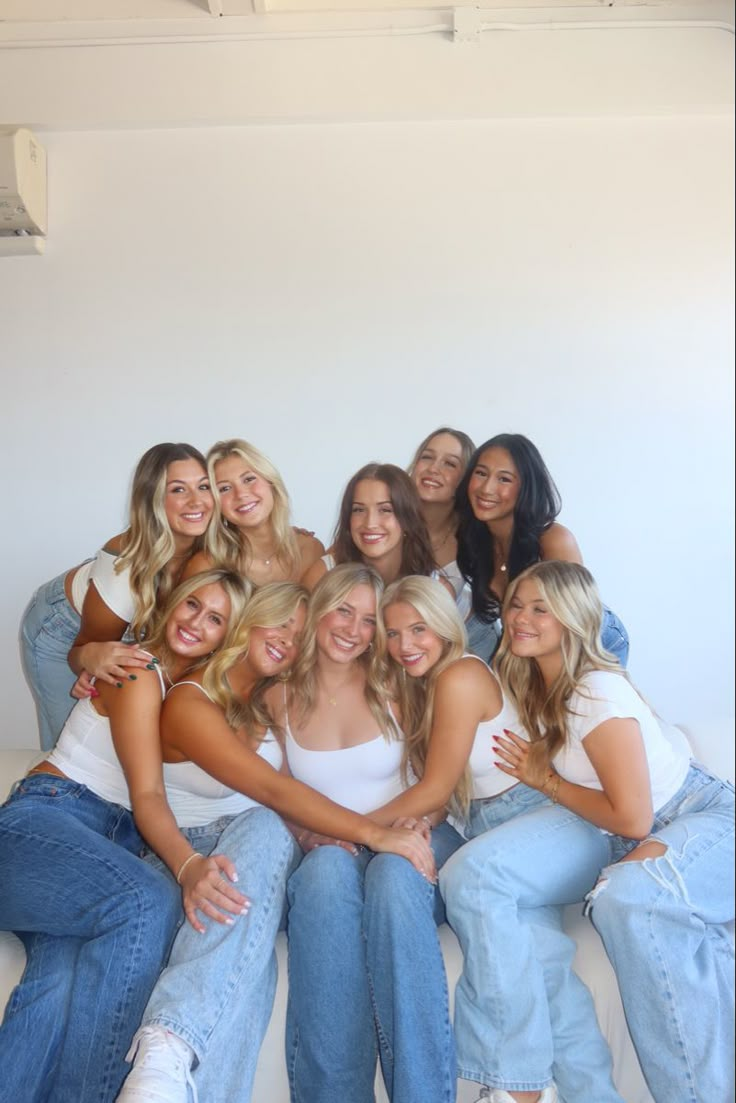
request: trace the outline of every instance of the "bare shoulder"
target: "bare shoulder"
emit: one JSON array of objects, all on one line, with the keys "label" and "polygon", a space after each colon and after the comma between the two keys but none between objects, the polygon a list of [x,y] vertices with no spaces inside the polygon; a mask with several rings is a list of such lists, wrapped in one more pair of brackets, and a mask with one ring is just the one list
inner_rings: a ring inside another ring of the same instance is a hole
[{"label": "bare shoulder", "polygon": [[283,719],[285,708],[285,700],[284,683],[280,682],[276,682],[266,690],[263,696],[263,701],[269,715],[273,720],[275,724],[280,725]]},{"label": "bare shoulder", "polygon": [[444,670],[439,676],[437,683],[437,693],[441,692],[456,695],[470,695],[482,697],[497,696],[500,701],[501,692],[497,681],[485,662],[473,656],[463,656]]},{"label": "bare shoulder", "polygon": [[303,574],[300,581],[308,590],[312,590],[320,579],[327,573],[327,567],[321,558],[317,558],[312,564]]},{"label": "bare shoulder", "polygon": [[572,532],[564,526],[558,523],[554,523],[540,535],[540,547],[542,560],[561,560],[581,564],[583,560],[579,546]]},{"label": "bare shoulder", "polygon": [[122,553],[125,533],[120,533],[107,541],[103,547],[103,550],[109,553],[117,556]]},{"label": "bare shoulder", "polygon": [[296,530],[296,537],[300,558],[302,575],[317,561],[326,553],[322,542],[312,534],[302,531]]},{"label": "bare shoulder", "polygon": [[186,562],[181,575],[181,581],[186,580],[199,573],[210,569],[214,564],[212,559],[205,551],[199,551],[192,556]]}]

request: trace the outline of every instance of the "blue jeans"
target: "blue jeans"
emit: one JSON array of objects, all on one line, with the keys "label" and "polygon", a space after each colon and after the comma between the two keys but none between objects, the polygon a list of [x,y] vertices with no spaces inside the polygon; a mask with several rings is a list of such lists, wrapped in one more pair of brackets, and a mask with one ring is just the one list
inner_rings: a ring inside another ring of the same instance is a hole
[{"label": "blue jeans", "polygon": [[36,704],[41,748],[47,751],[53,747],[75,702],[69,694],[76,678],[68,662],[68,653],[77,637],[81,623],[80,618],[67,599],[64,589],[64,580],[68,571],[38,588],[24,613],[21,623],[21,648],[24,669]]},{"label": "blue jeans", "polygon": [[629,639],[627,631],[619,617],[604,605],[603,610],[603,618],[601,630],[601,646],[618,660],[622,668],[626,668],[629,654]]},{"label": "blue jeans", "polygon": [[26,946],[27,962],[21,981],[11,995],[0,1032],[0,1100],[4,1103],[113,1103],[127,1070],[124,1057],[168,950],[181,911],[178,887],[138,857],[144,847],[129,811],[100,799],[84,786],[45,773],[23,779],[0,810],[0,929],[15,931]]},{"label": "blue jeans", "polygon": [[458,936],[464,955],[464,968],[455,993],[455,1025],[460,1077],[509,1091],[540,1091],[555,1080],[566,1103],[622,1103],[612,1084],[610,1052],[599,1030],[590,993],[571,968],[576,946],[562,928],[562,906],[583,900],[610,855],[606,836],[596,827],[520,783],[497,797],[472,802],[469,829],[470,840],[448,862],[440,874],[440,887],[446,903],[448,922]]},{"label": "blue jeans", "polygon": [[501,638],[502,626],[500,618],[489,623],[482,621],[472,610],[465,622],[465,627],[468,640],[468,651],[489,662],[496,650]]},{"label": "blue jeans", "polygon": [[[734,788],[693,764],[683,786],[671,801],[657,813],[651,837],[667,845],[667,852],[661,857],[610,865],[589,897],[591,918],[602,938],[617,975],[629,1027],[651,1094],[662,1103],[726,1103],[734,1099],[734,951],[731,933],[725,925],[734,919]],[[613,857],[632,848],[631,840],[613,839]]]},{"label": "blue jeans", "polygon": [[[383,1077],[391,1103],[454,1103],[456,1088],[455,1055],[448,1006],[447,982],[436,927],[445,918],[440,894],[402,857],[361,850],[357,857],[334,845],[309,851],[289,881],[289,1000],[287,1012],[287,1057],[292,1103],[373,1103],[376,1057],[379,1052]],[[445,823],[432,832],[432,844],[438,866],[462,844],[461,836]]]},{"label": "blue jeans", "polygon": [[194,1077],[200,1099],[247,1103],[250,1099],[259,1051],[271,1015],[277,976],[274,942],[285,912],[286,882],[299,861],[300,850],[278,814],[260,806],[202,827],[184,830],[194,848],[203,854],[224,853],[234,862],[239,875],[238,888],[251,899],[250,911],[227,926],[206,918],[204,935],[195,931],[188,922],[182,926],[175,940],[168,964],[156,984],[143,1017],[142,1027],[160,1024],[187,1042],[196,1054]]}]

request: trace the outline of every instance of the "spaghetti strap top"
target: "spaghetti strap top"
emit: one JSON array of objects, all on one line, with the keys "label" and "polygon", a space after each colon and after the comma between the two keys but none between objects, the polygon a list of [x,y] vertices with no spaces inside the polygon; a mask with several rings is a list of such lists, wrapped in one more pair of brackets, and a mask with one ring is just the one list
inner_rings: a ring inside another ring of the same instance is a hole
[{"label": "spaghetti strap top", "polygon": [[[494,763],[496,756],[493,741],[493,735],[503,735],[503,730],[508,729],[523,738],[527,738],[515,708],[502,693],[502,709],[495,717],[480,722],[477,728],[468,762],[472,778],[472,799],[494,797],[518,784],[516,780],[497,768]],[[482,663],[495,679],[495,676],[483,659],[476,655],[468,653],[463,658],[470,658]]]},{"label": "spaghetti strap top", "polygon": [[[180,827],[197,827],[204,826],[224,816],[234,816],[252,808],[260,807],[259,802],[221,783],[191,760],[177,763],[163,763],[163,774],[168,802]],[[255,752],[277,771],[281,769],[283,758],[282,748],[269,729]],[[169,695],[177,686],[191,685],[197,688],[212,702],[212,697],[198,681],[182,680],[170,688]]]},{"label": "spaghetti strap top", "polygon": [[[358,813],[366,813],[386,804],[404,790],[401,773],[404,739],[387,739],[383,733],[371,740],[348,748],[321,750],[306,749],[297,742],[291,731],[286,703],[286,688],[284,685],[284,715],[287,759],[292,776],[310,786],[330,799]],[[395,720],[389,705],[390,716]]]}]

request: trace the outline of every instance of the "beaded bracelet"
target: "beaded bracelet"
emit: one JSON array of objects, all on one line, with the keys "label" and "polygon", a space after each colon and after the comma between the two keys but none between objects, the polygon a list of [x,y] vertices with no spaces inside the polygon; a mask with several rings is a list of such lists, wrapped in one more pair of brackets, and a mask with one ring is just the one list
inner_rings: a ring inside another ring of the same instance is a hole
[{"label": "beaded bracelet", "polygon": [[176,876],[176,880],[177,884],[181,885],[181,877],[186,868],[191,861],[195,858],[199,856],[198,852],[193,851],[184,861],[181,865],[178,872]]}]

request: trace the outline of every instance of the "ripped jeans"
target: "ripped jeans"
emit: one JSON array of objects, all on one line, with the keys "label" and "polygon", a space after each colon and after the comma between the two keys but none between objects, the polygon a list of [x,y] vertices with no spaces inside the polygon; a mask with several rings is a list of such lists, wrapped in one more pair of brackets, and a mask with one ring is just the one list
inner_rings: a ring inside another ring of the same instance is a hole
[{"label": "ripped jeans", "polygon": [[[680,791],[656,814],[650,839],[666,844],[668,850],[660,857],[608,865],[588,897],[587,911],[602,939],[617,975],[628,1024],[652,1096],[663,1103],[731,1103],[734,1099],[734,963],[733,931],[728,925],[734,920],[734,788],[693,763]],[[630,840],[612,836],[611,843],[614,863],[638,845]]]}]

